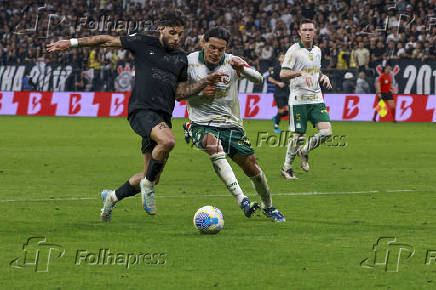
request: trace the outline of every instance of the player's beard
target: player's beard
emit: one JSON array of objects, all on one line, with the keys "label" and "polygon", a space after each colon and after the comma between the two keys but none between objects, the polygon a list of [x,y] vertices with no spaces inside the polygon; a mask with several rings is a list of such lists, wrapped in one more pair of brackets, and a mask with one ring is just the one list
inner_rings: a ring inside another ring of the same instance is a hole
[{"label": "player's beard", "polygon": [[168,37],[162,36],[162,41],[164,45],[164,47],[168,50],[173,50],[178,48],[179,46],[179,44],[178,43],[174,44],[170,44],[169,39]]}]

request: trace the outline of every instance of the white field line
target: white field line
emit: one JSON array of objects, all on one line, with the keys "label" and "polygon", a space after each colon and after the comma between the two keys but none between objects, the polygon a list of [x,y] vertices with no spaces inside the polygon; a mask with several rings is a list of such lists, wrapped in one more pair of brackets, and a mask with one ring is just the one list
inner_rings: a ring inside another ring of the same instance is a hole
[{"label": "white field line", "polygon": [[[400,189],[396,190],[382,190],[360,191],[331,192],[306,192],[284,193],[273,193],[272,196],[304,196],[327,195],[342,195],[361,194],[384,193],[412,192],[417,191],[410,189]],[[0,200],[0,203],[25,202],[35,202],[58,201],[71,201],[92,200],[101,199],[97,197],[73,197],[71,198],[60,198],[38,199],[32,199],[24,200],[16,199]],[[217,197],[228,197],[232,195],[228,194],[219,194],[197,195],[182,195],[184,194],[176,195],[170,195],[156,196],[156,198],[194,198]],[[255,196],[255,194],[249,194],[249,196]]]}]

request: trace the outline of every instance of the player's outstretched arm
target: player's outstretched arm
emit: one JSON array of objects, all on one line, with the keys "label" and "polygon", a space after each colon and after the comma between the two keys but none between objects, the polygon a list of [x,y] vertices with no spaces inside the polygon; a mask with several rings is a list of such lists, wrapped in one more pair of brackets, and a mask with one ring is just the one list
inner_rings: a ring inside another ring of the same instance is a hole
[{"label": "player's outstretched arm", "polygon": [[120,37],[116,37],[108,35],[96,35],[98,36],[93,36],[75,39],[75,38],[68,40],[61,40],[47,45],[47,52],[65,51],[73,47],[111,47],[120,48],[121,44]]},{"label": "player's outstretched arm", "polygon": [[231,61],[232,68],[242,75],[250,81],[256,83],[261,83],[263,82],[263,78],[260,72],[257,71],[248,65],[242,58],[238,57],[233,57]]},{"label": "player's outstretched arm", "polygon": [[221,81],[224,77],[228,76],[226,73],[218,71],[210,74],[206,77],[202,79],[197,82],[179,82],[176,90],[175,99],[179,101],[182,100],[187,99],[192,96],[199,94],[208,84],[214,84]]}]

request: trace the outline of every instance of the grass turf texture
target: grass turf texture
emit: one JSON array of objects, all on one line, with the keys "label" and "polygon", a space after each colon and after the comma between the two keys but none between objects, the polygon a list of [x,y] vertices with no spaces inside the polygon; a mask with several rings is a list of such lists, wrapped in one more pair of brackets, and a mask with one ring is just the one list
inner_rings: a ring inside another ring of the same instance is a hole
[{"label": "grass turf texture", "polygon": [[[116,188],[141,169],[140,140],[133,132],[124,118],[82,118],[4,117],[0,118],[0,265],[0,283],[2,289],[144,289],[246,288],[257,289],[279,288],[294,289],[434,289],[436,282],[436,261],[425,265],[427,250],[436,250],[435,225],[435,124],[413,123],[333,123],[334,135],[345,135],[346,147],[323,146],[312,152],[310,160],[311,172],[303,173],[296,162],[298,180],[288,181],[279,177],[286,147],[256,146],[257,131],[271,132],[271,121],[245,121],[246,132],[253,144],[259,163],[266,174],[273,194],[273,204],[285,214],[288,222],[280,224],[271,223],[262,214],[247,219],[214,173],[207,155],[184,144],[181,118],[173,122],[177,143],[156,190],[158,211],[157,216],[147,216],[141,207],[139,198],[124,199],[114,211],[112,223],[102,224],[99,214],[102,203],[98,196],[102,188]],[[8,265],[13,259],[25,256],[22,247],[28,237],[46,236],[48,242],[63,246],[66,254],[58,260],[52,257],[47,273],[35,272],[32,265],[19,270]],[[374,254],[371,246],[382,236],[397,237],[397,242],[414,246],[415,254],[406,260],[407,251],[400,257],[399,272],[386,272],[382,265],[372,269],[361,267],[360,262]],[[80,265],[75,264],[77,249],[97,254],[100,249],[109,249],[111,253],[165,253],[165,265],[135,264],[126,269],[125,265],[91,265],[82,261]],[[226,225],[220,233],[213,236],[201,235],[193,229],[192,218],[198,207],[211,204],[223,210]],[[231,163],[243,189],[253,199],[258,199],[249,181],[235,164]],[[333,193],[318,195],[302,195],[308,192]],[[76,200],[55,199],[89,198]]]}]

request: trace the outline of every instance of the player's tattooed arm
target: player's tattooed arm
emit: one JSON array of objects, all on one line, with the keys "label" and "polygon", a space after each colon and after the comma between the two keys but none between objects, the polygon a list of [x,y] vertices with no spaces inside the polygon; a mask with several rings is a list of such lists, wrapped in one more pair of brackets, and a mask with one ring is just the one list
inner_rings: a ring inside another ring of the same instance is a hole
[{"label": "player's tattooed arm", "polygon": [[[90,47],[111,47],[120,48],[121,44],[120,37],[116,37],[108,35],[96,35],[98,36],[93,36],[76,39],[77,43],[77,46]],[[56,42],[48,44],[47,49],[48,52],[65,51],[72,47],[72,40],[61,40]]]},{"label": "player's tattooed arm", "polygon": [[210,74],[206,77],[196,82],[179,82],[176,90],[175,99],[179,101],[182,100],[187,99],[192,96],[199,94],[208,84],[214,84],[218,82],[223,80],[223,78],[228,75],[227,74],[222,72],[215,72]]},{"label": "player's tattooed arm", "polygon": [[101,47],[115,47],[120,48],[121,46],[121,42],[120,37],[116,37],[108,35],[97,35],[99,36],[95,36],[80,38],[78,40],[78,46],[82,46]]}]

